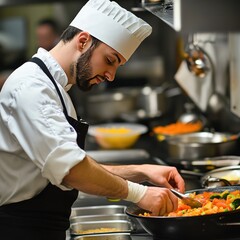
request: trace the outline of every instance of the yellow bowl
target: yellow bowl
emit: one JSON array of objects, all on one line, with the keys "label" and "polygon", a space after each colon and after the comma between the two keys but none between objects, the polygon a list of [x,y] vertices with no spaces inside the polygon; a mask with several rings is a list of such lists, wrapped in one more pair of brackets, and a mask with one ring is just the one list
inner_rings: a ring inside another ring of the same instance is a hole
[{"label": "yellow bowl", "polygon": [[104,124],[101,124],[93,126],[90,126],[88,133],[92,136],[95,137],[96,141],[102,148],[107,149],[123,149],[132,147],[136,142],[139,139],[140,135],[147,132],[147,127],[143,125],[139,124],[127,123],[108,123]]}]

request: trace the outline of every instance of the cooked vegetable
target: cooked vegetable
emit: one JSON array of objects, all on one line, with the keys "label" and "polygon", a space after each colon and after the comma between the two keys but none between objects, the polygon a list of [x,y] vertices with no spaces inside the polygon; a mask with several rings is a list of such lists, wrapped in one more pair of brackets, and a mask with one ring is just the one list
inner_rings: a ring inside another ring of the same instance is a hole
[{"label": "cooked vegetable", "polygon": [[202,127],[202,123],[199,121],[195,123],[186,123],[178,122],[174,123],[164,126],[157,126],[153,128],[153,132],[156,134],[171,135],[179,134],[188,133],[199,131]]},{"label": "cooked vegetable", "polygon": [[[196,208],[192,208],[188,206],[186,206],[179,198],[178,208],[177,210],[168,214],[167,216],[175,217],[182,216],[197,216],[217,213],[230,211],[238,209],[240,209],[240,190],[236,190],[231,192],[227,191],[221,192],[205,192],[198,194],[195,193],[197,192],[190,193],[189,196],[202,203],[202,207]],[[140,216],[151,216],[151,214],[149,213],[143,213],[145,214]]]},{"label": "cooked vegetable", "polygon": [[236,200],[235,198],[231,204],[231,206],[233,209],[237,209],[240,205],[240,198],[236,198]]},{"label": "cooked vegetable", "polygon": [[210,199],[218,198],[219,199],[227,199],[228,194],[229,196],[229,190],[228,192],[227,190],[223,192],[218,194],[217,192],[217,194],[215,193],[210,196]]}]

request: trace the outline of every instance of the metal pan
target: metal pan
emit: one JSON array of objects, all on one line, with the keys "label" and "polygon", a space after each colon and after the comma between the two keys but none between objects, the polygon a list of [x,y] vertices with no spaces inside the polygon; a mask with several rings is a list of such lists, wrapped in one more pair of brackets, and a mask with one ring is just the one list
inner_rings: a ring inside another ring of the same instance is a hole
[{"label": "metal pan", "polygon": [[130,233],[112,233],[110,234],[93,235],[80,236],[74,237],[73,240],[131,240]]},{"label": "metal pan", "polygon": [[208,158],[194,160],[190,161],[191,160],[182,160],[181,163],[184,167],[185,169],[189,169],[203,172],[208,172],[215,169],[219,168],[232,166],[236,166],[240,164],[240,156],[231,155],[227,155],[225,156],[207,157]]},{"label": "metal pan", "polygon": [[128,216],[124,213],[120,214],[119,212],[119,214],[103,215],[93,215],[81,216],[71,217],[70,220],[71,223],[77,223],[86,222],[99,221],[103,221],[120,220],[129,220]]},{"label": "metal pan", "polygon": [[234,154],[236,150],[237,146],[237,138],[231,134],[214,132],[216,133],[206,132],[198,132],[194,133],[184,134],[174,136],[166,139],[166,142],[168,154],[171,159],[176,159],[177,163],[179,163],[179,160],[188,160],[199,159],[207,157],[212,157],[217,156]]},{"label": "metal pan", "polygon": [[106,221],[100,221],[84,222],[80,222],[74,223],[70,225],[70,234],[73,235],[85,235],[94,234],[113,233],[118,233],[122,232],[125,233],[129,233],[134,230],[130,221],[122,220],[114,220],[108,221],[104,220]]},{"label": "metal pan", "polygon": [[[220,239],[239,238],[240,222],[240,210],[237,210],[229,212],[220,213],[201,216],[181,217],[164,217],[160,216],[152,217],[147,217],[139,216],[140,213],[144,213],[146,211],[134,205],[132,205],[126,208],[126,214],[133,218],[138,220],[141,225],[149,234],[153,235],[154,239],[185,239],[183,240],[192,239]],[[189,191],[187,192],[192,192],[201,193],[205,191],[209,191],[222,192],[225,190],[233,191],[238,189],[239,191],[240,186],[228,186],[230,187],[225,187],[206,189],[198,189]]]},{"label": "metal pan", "polygon": [[240,184],[240,166],[227,166],[229,167],[224,167],[213,170],[208,172],[201,177],[201,182],[203,187],[212,187],[221,186],[217,184],[221,184],[238,185]]},{"label": "metal pan", "polygon": [[126,206],[120,205],[107,205],[101,206],[102,205],[98,206],[82,207],[73,207],[71,213],[71,219],[72,217],[81,216],[98,215],[108,215],[117,214],[121,214],[125,213]]}]

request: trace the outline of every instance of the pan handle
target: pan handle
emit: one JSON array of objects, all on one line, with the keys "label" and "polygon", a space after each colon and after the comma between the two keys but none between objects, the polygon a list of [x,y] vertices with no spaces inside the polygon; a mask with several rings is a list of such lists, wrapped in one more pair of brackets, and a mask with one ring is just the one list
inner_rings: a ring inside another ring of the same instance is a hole
[{"label": "pan handle", "polygon": [[185,175],[199,177],[200,178],[204,176],[204,174],[203,173],[199,173],[192,171],[182,169],[178,170],[180,171],[180,173]]},{"label": "pan handle", "polygon": [[[200,178],[204,176],[204,174],[202,173],[198,173],[193,171],[181,169],[179,170],[180,174],[181,174],[189,176],[192,176]],[[169,164],[168,164],[164,161],[161,159],[155,156],[154,155],[153,159],[156,163],[160,165],[169,166]]]},{"label": "pan handle", "polygon": [[233,222],[229,223],[217,223],[217,225],[222,226],[240,226],[240,222]]}]

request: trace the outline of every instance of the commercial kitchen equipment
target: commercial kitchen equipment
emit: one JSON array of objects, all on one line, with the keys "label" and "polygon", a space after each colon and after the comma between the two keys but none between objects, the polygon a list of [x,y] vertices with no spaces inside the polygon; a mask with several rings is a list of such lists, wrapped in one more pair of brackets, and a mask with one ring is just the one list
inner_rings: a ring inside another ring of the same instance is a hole
[{"label": "commercial kitchen equipment", "polygon": [[152,13],[165,22],[175,30],[181,32],[189,33],[190,32],[235,32],[240,30],[240,18],[239,13],[240,2],[233,0],[228,1],[220,0],[201,0],[203,1],[195,0],[140,0],[138,5]]}]

